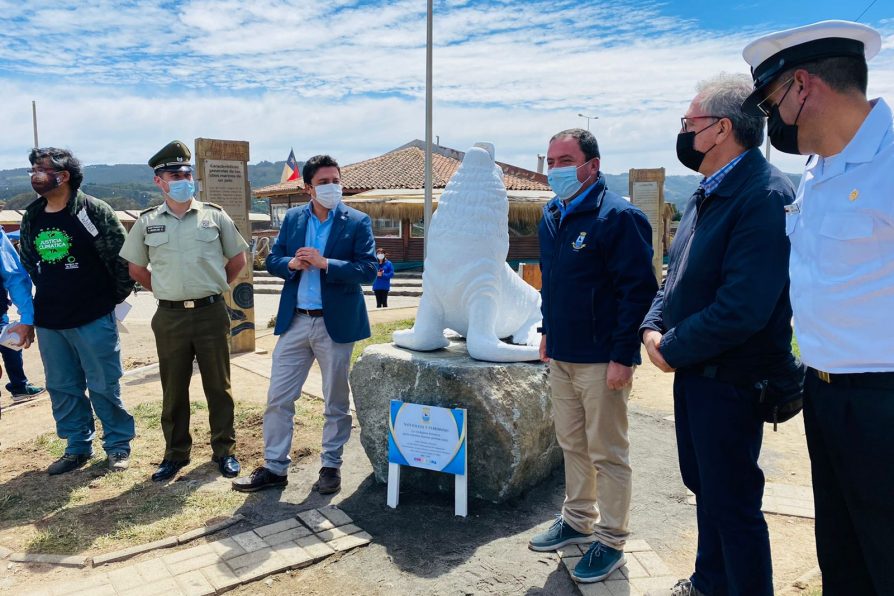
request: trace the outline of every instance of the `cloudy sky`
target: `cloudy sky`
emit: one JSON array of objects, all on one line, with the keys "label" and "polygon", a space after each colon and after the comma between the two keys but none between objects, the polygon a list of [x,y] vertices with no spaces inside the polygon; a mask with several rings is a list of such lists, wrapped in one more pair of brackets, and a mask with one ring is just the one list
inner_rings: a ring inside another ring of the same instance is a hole
[{"label": "cloudy sky", "polygon": [[[69,147],[87,163],[142,163],[168,140],[204,137],[250,141],[252,162],[284,160],[293,146],[299,160],[324,151],[347,163],[373,157],[424,135],[425,59],[425,0],[200,0],[58,1],[39,4],[0,0],[4,25],[0,30],[0,168],[24,167],[32,140],[31,101],[37,100],[40,144]],[[533,169],[552,132],[588,123],[578,113],[599,117],[589,123],[601,144],[604,171],[618,173],[633,167],[666,167],[670,173],[685,173],[674,154],[675,137],[697,81],[720,71],[748,73],[740,49],[760,34],[828,18],[857,19],[878,28],[884,36],[883,52],[870,63],[870,96],[884,95],[894,105],[894,0],[810,0],[675,1],[435,0],[434,131],[443,145],[463,150],[478,140],[494,141],[500,160]],[[775,156],[783,170],[800,171],[801,158]]]}]

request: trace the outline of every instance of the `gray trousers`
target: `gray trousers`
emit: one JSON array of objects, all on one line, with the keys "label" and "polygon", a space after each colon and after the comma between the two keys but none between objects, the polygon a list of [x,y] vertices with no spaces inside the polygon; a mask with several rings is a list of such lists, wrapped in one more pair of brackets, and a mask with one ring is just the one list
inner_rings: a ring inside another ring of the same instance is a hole
[{"label": "gray trousers", "polygon": [[323,318],[296,313],[289,328],[279,339],[273,353],[271,378],[263,424],[266,467],[276,475],[286,475],[291,461],[290,454],[293,434],[294,404],[299,397],[315,358],[321,367],[324,398],[324,425],[322,439],[321,466],[326,467],[341,468],[344,444],[349,440],[352,424],[350,410],[348,376],[353,343],[336,343],[329,337]]}]

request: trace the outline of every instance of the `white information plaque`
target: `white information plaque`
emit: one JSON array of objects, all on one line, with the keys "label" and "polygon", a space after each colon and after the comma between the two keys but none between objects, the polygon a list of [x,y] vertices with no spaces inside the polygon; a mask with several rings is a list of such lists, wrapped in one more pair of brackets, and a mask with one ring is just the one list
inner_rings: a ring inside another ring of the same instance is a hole
[{"label": "white information plaque", "polygon": [[390,406],[388,441],[389,474],[388,483],[388,505],[394,508],[398,505],[400,466],[408,466],[446,473],[455,475],[455,510],[457,515],[467,516],[467,422],[465,409],[438,407],[392,400]]}]

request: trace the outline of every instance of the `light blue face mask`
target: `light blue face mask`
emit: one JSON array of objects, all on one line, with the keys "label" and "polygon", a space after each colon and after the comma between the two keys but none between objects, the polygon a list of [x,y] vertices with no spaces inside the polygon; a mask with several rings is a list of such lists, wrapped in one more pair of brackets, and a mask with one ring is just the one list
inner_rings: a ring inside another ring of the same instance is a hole
[{"label": "light blue face mask", "polygon": [[548,169],[548,184],[557,197],[562,200],[566,200],[578,192],[584,184],[578,180],[577,171],[580,167],[584,166],[592,160],[589,160],[580,166],[570,166]]},{"label": "light blue face mask", "polygon": [[168,196],[175,201],[179,203],[185,203],[192,199],[195,193],[195,184],[193,180],[177,180],[168,182],[169,187]]}]

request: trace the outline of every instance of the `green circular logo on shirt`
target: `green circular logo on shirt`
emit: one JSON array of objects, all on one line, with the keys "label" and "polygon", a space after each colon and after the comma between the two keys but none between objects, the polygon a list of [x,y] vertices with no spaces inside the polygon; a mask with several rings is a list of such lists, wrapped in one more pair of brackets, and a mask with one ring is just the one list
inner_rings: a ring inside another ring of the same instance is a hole
[{"label": "green circular logo on shirt", "polygon": [[45,229],[37,234],[35,238],[35,247],[41,259],[45,262],[52,263],[59,262],[69,255],[71,247],[71,237],[64,231],[57,229]]}]

